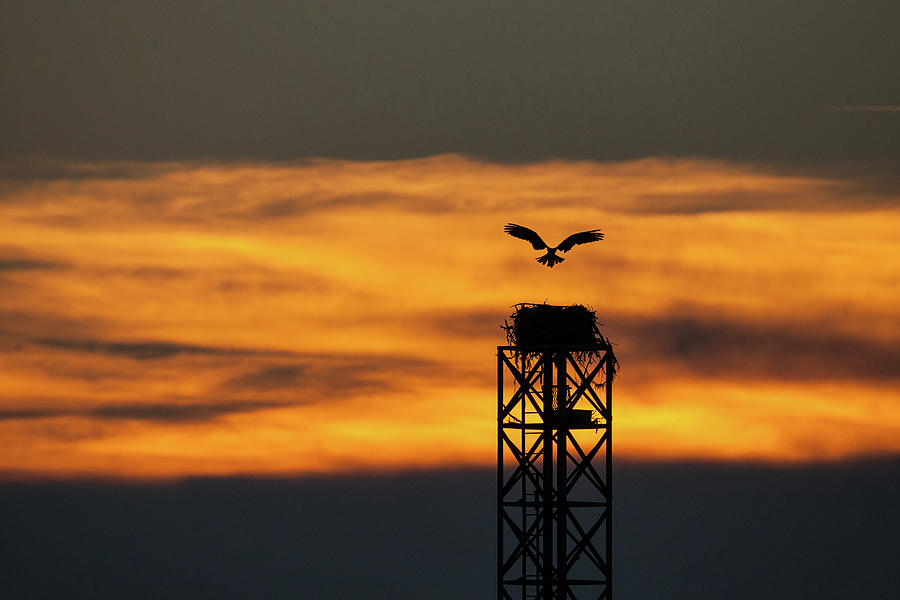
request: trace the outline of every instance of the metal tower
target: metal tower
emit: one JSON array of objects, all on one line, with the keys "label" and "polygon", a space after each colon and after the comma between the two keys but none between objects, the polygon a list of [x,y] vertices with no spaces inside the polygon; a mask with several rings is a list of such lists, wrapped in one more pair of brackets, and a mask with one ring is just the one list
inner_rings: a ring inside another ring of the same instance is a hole
[{"label": "metal tower", "polygon": [[497,583],[499,600],[611,599],[611,547],[612,383],[617,363],[610,345],[597,328],[595,314],[582,306],[518,305],[507,328],[509,346],[498,346],[498,550]]}]

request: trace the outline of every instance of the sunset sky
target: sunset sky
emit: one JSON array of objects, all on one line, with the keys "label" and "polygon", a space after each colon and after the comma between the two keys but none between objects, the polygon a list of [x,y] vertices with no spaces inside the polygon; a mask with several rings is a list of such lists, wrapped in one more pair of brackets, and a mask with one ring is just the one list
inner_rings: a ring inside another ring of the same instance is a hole
[{"label": "sunset sky", "polygon": [[[605,588],[618,600],[891,599],[900,587],[900,74],[897,0],[571,0],[254,0],[55,1],[5,0],[0,16],[0,590],[3,599],[245,600],[251,598],[438,600],[492,598],[497,590],[497,346],[508,343],[502,325],[520,302],[592,307],[615,352],[613,457],[603,515],[614,576]],[[552,246],[578,231],[601,228],[604,240],[573,248],[552,271],[534,261],[541,253],[502,231],[509,221],[533,228]]]},{"label": "sunset sky", "polygon": [[[0,470],[6,477],[135,476],[325,473],[492,465],[496,458],[495,347],[506,342],[500,326],[516,302],[582,303],[594,308],[623,365],[615,387],[616,453],[624,458],[811,462],[900,453],[900,184],[900,91],[895,64],[900,51],[893,3],[651,2],[570,4],[438,2],[350,3],[73,3],[55,7],[13,2],[0,25],[0,129]],[[575,249],[552,271],[538,265],[531,247],[502,233],[506,221],[534,227],[552,244],[581,229],[602,228],[605,241]]]},{"label": "sunset sky", "polygon": [[[513,166],[445,155],[409,161],[173,162],[44,163],[41,175],[9,183],[3,189],[2,312],[1,468],[11,473],[165,476],[194,474],[322,472],[407,467],[490,465],[495,459],[495,347],[506,342],[500,326],[516,302],[585,303],[594,308],[623,365],[616,386],[616,452],[625,458],[815,460],[900,452],[900,320],[896,308],[900,250],[898,194],[877,179],[818,171],[784,172],[741,163],[680,159],[649,159],[611,163],[558,161]],[[553,244],[580,228],[603,227],[605,241],[573,249],[552,271],[536,263],[530,245],[502,234],[505,221],[534,225]]]}]

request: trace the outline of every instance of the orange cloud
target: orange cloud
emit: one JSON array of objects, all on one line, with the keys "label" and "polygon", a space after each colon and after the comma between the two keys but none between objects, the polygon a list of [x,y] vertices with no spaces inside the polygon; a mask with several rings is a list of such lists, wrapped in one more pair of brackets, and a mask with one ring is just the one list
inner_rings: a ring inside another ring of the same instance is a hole
[{"label": "orange cloud", "polygon": [[[714,161],[557,162],[500,166],[454,156],[395,162],[310,161],[280,164],[120,163],[44,164],[37,173],[0,186],[0,316],[0,445],[0,470],[30,474],[156,476],[241,472],[286,473],[492,463],[496,456],[494,346],[506,342],[499,326],[516,301],[593,305],[623,364],[616,390],[616,452],[633,457],[792,460],[813,460],[900,451],[900,398],[896,392],[900,323],[896,310],[899,255],[897,193],[880,180],[809,172],[798,174]],[[601,243],[575,248],[552,272],[536,264],[531,246],[501,233],[507,220],[530,225],[552,243],[579,229],[601,227],[608,237]]]}]

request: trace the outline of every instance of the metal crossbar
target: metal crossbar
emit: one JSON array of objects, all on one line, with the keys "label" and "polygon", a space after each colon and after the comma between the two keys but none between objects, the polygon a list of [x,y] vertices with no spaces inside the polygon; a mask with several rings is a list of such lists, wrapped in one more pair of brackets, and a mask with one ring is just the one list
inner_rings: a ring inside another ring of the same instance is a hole
[{"label": "metal crossbar", "polygon": [[[612,382],[616,363],[610,346],[588,351],[562,347],[526,348],[507,346],[498,348],[498,600],[563,600],[589,597],[611,600],[611,500]],[[504,470],[504,462],[509,460],[511,469]]]}]

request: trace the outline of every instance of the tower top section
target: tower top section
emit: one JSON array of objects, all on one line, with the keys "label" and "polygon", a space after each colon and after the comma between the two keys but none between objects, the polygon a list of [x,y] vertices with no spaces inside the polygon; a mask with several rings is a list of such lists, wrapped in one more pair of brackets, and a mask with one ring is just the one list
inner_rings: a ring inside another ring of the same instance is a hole
[{"label": "tower top section", "polygon": [[504,325],[509,345],[524,348],[559,347],[582,350],[597,350],[610,349],[610,343],[601,333],[598,327],[596,313],[582,305],[558,306],[546,304],[520,303],[515,305],[515,310]]}]

